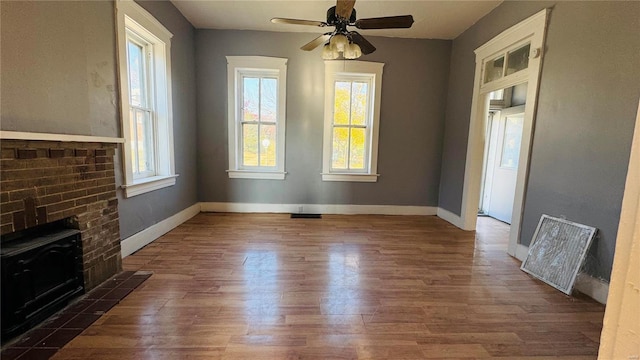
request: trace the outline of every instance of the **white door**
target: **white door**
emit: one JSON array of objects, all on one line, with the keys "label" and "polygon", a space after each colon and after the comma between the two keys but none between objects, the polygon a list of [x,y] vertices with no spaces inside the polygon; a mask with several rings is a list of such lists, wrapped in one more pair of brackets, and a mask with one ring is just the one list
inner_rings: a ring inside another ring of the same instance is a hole
[{"label": "white door", "polygon": [[518,163],[520,152],[524,118],[523,110],[524,106],[519,106],[501,110],[499,119],[496,125],[497,136],[493,137],[495,144],[495,156],[490,168],[487,169],[487,177],[491,179],[488,205],[486,211],[488,215],[504,222],[511,224],[517,177]]}]

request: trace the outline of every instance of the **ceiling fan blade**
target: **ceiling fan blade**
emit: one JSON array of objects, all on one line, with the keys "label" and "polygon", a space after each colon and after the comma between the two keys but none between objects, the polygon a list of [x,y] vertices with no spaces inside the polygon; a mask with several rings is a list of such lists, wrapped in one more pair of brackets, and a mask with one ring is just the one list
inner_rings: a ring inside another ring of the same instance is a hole
[{"label": "ceiling fan blade", "polygon": [[305,25],[323,27],[327,26],[326,22],[307,20],[292,19],[282,18],[273,18],[272,17],[271,22],[277,24],[284,24],[301,25]]},{"label": "ceiling fan blade", "polygon": [[376,49],[374,46],[361,35],[357,32],[352,31],[350,34],[351,40],[355,43],[361,48],[362,54],[367,55],[374,52]]},{"label": "ceiling fan blade", "polygon": [[336,7],[336,15],[344,19],[349,19],[350,17],[355,4],[355,0],[337,0]]},{"label": "ceiling fan blade", "polygon": [[374,18],[360,19],[355,22],[353,25],[359,29],[378,29],[401,28],[410,28],[414,21],[412,15],[406,15],[402,16],[395,16]]},{"label": "ceiling fan blade", "polygon": [[321,35],[310,42],[302,46],[301,49],[306,51],[310,51],[323,44],[327,42],[331,37],[331,35],[332,34],[329,33]]}]

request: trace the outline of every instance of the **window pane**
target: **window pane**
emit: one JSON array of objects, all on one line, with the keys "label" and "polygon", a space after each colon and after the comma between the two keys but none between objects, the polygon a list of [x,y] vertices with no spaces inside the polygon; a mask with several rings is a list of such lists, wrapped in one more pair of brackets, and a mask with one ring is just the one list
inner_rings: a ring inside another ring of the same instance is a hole
[{"label": "window pane", "polygon": [[131,139],[134,139],[130,143],[131,147],[132,161],[131,160],[132,169],[132,173],[135,174],[139,173],[138,166],[138,150],[137,152],[138,142],[136,141],[137,137],[137,128],[135,119],[136,119],[135,115],[136,111],[132,108],[130,108],[130,127]]},{"label": "window pane", "polygon": [[131,41],[128,41],[128,69],[130,101],[131,105],[146,107],[144,61],[144,52],[141,46]]},{"label": "window pane", "polygon": [[261,125],[260,128],[260,166],[265,166],[272,167],[276,166],[276,125]]},{"label": "window pane", "polygon": [[366,125],[366,114],[367,102],[368,84],[361,82],[352,82],[351,107],[351,124],[356,125]]},{"label": "window pane", "polygon": [[484,83],[486,83],[499,79],[503,76],[504,56],[502,56],[494,60],[486,63],[485,66]]},{"label": "window pane", "polygon": [[365,151],[366,133],[364,128],[351,128],[351,135],[350,158],[349,169],[361,170],[365,169]]},{"label": "window pane", "polygon": [[243,166],[258,166],[258,124],[243,124],[242,127],[243,154]]},{"label": "window pane", "polygon": [[154,168],[153,156],[154,151],[153,140],[153,128],[150,113],[146,111],[136,110],[136,116],[135,120],[136,126],[136,137],[135,139],[137,143],[138,171],[140,173],[153,172]]},{"label": "window pane", "polygon": [[259,121],[259,88],[260,78],[243,77],[243,86],[242,121]]},{"label": "window pane", "polygon": [[331,169],[347,169],[348,165],[349,149],[349,129],[347,128],[338,127],[333,129],[332,162]]},{"label": "window pane", "polygon": [[508,53],[507,71],[506,75],[509,75],[521,70],[528,68],[530,45],[530,43],[518,49]]},{"label": "window pane", "polygon": [[350,105],[350,100],[351,82],[336,81],[335,86],[334,114],[334,124],[341,125],[349,125]]},{"label": "window pane", "polygon": [[271,78],[261,78],[261,85],[260,120],[268,122],[276,122],[277,118],[277,79]]},{"label": "window pane", "polygon": [[504,89],[500,89],[492,92],[489,94],[489,99],[492,100],[504,100]]},{"label": "window pane", "polygon": [[518,165],[522,133],[523,129],[523,115],[518,116],[511,116],[506,119],[504,140],[501,161],[501,167],[516,169]]}]

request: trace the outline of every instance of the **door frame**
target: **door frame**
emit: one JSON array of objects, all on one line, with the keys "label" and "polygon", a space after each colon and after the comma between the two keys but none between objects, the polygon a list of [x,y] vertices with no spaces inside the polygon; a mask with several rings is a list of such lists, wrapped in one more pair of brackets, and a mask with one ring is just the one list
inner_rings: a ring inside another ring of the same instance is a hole
[{"label": "door frame", "polygon": [[598,359],[603,360],[617,358],[637,358],[637,331],[639,327],[637,323],[637,307],[639,295],[632,284],[637,284],[640,271],[640,112],[640,101],[639,101],[624,192],[615,249],[612,272],[600,341]]},{"label": "door frame", "polygon": [[[527,248],[519,243],[522,216],[530,156],[539,82],[540,78],[547,22],[550,9],[544,9],[501,33],[475,50],[476,63],[469,129],[460,219],[458,226],[465,230],[475,230],[476,226],[482,176],[484,144],[484,118],[489,108],[488,94],[493,91],[524,83],[528,84],[521,146],[512,218],[507,252],[511,255],[522,259],[526,256]],[[497,54],[503,53],[507,50],[516,48],[529,41],[531,42],[528,68],[486,84],[482,84],[483,67],[486,62],[494,60]]]}]

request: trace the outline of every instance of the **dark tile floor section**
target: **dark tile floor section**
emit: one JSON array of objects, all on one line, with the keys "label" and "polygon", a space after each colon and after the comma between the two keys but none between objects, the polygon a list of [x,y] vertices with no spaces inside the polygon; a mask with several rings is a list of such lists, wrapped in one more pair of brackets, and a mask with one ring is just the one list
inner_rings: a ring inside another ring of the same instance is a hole
[{"label": "dark tile floor section", "polygon": [[145,281],[152,274],[147,272],[141,272],[125,271],[110,279],[48,319],[36,328],[29,331],[1,350],[0,359],[5,360],[31,360],[48,359],[67,343],[77,336],[110,309],[118,303],[137,287]]}]

